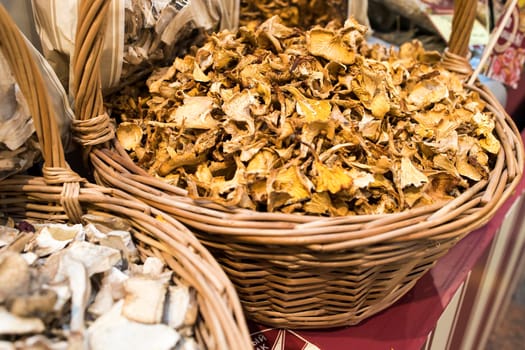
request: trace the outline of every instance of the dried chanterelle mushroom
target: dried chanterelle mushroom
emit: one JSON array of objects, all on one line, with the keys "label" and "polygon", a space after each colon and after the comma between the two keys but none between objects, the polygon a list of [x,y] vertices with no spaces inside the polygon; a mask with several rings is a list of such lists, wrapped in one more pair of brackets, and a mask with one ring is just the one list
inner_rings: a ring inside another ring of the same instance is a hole
[{"label": "dried chanterelle mushroom", "polygon": [[404,44],[397,49],[367,44],[365,37],[366,28],[351,19],[342,27],[330,25],[305,31],[283,25],[278,17],[272,17],[254,30],[242,26],[237,33],[225,31],[210,36],[204,45],[194,49],[192,54],[175,60],[171,66],[160,68],[147,80],[146,88],[132,87],[125,92],[108,98],[108,105],[121,123],[116,134],[135,162],[153,175],[186,189],[192,197],[209,199],[218,203],[263,211],[333,216],[339,215],[389,213],[453,198],[481,179],[486,179],[500,149],[500,143],[494,135],[495,123],[493,115],[476,92],[464,88],[458,77],[442,67],[440,53],[425,50],[417,40]]},{"label": "dried chanterelle mushroom", "polygon": [[24,221],[18,227],[26,232],[21,232],[11,225],[0,226],[0,327],[0,349],[126,349],[199,349],[194,333],[197,311],[195,291],[180,283],[174,283],[172,272],[166,269],[162,261],[156,258],[147,258],[143,264],[138,264],[137,250],[130,238],[129,227],[122,221],[87,214],[84,218],[86,225],[44,224],[32,225]]}]

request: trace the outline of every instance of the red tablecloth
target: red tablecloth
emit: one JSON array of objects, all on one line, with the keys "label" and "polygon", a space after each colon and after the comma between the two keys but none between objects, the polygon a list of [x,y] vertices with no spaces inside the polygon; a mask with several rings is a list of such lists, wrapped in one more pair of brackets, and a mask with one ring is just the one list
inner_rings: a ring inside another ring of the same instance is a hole
[{"label": "red tablecloth", "polygon": [[439,318],[455,293],[477,261],[489,246],[495,234],[502,223],[509,208],[524,191],[525,187],[525,179],[522,180],[513,196],[507,200],[494,217],[487,225],[469,234],[440,259],[433,268],[416,283],[415,287],[391,307],[356,326],[328,330],[312,331],[288,331],[272,329],[256,324],[251,325],[254,349],[259,350],[267,349],[292,350],[313,350],[317,349],[328,350],[358,349],[375,350],[419,350],[424,344],[429,333],[434,329]]}]

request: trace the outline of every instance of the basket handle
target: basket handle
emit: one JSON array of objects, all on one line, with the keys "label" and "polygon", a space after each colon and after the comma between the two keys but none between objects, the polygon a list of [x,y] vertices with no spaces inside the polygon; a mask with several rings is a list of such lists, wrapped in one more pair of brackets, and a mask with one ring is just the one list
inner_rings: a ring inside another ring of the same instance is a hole
[{"label": "basket handle", "polygon": [[469,54],[469,47],[470,35],[472,31],[477,11],[477,0],[454,0],[454,9],[451,33],[448,45],[448,51],[452,54],[461,56],[466,58]]},{"label": "basket handle", "polygon": [[63,184],[62,197],[61,203],[68,217],[75,222],[79,222],[82,215],[82,210],[78,200],[78,195],[80,187],[80,182],[84,181],[79,175],[72,171],[66,161],[59,130],[42,75],[34,60],[22,34],[4,7],[0,3],[0,45],[16,80],[28,104],[40,145],[44,163],[42,170],[45,182],[49,184]]},{"label": "basket handle", "polygon": [[475,19],[477,6],[477,0],[454,0],[454,9],[452,23],[451,34],[449,40],[448,45],[443,54],[443,64],[447,70],[451,71],[456,73],[465,79],[472,74],[472,68],[469,61],[470,56],[469,51],[469,42]]},{"label": "basket handle", "polygon": [[35,129],[42,149],[42,153],[47,167],[66,167],[65,159],[61,139],[58,133],[58,127],[54,117],[54,113],[50,107],[49,98],[39,71],[31,56],[24,39],[19,30],[3,6],[0,6],[0,45],[4,48],[3,52],[7,59],[17,82],[24,96],[27,100],[30,111],[35,125]]},{"label": "basket handle", "polygon": [[477,11],[477,0],[454,0],[454,10],[451,33],[448,46],[444,53],[443,62],[446,68],[459,74],[465,78],[467,85],[473,85],[477,79],[492,51],[496,42],[501,34],[513,10],[517,3],[517,0],[513,0],[507,1],[505,11],[499,24],[491,33],[489,41],[486,45],[477,67],[474,71],[469,63],[470,54],[469,47],[470,35],[472,31]]},{"label": "basket handle", "polygon": [[105,21],[108,12],[110,1],[104,0],[81,0],[79,4],[73,61],[73,95],[75,96],[74,107],[76,118],[73,122],[72,127],[74,134],[74,140],[83,146],[85,154],[89,154],[91,147],[108,142],[114,138],[114,130],[111,124],[109,116],[104,108],[100,73],[100,59],[102,55],[104,36]]}]

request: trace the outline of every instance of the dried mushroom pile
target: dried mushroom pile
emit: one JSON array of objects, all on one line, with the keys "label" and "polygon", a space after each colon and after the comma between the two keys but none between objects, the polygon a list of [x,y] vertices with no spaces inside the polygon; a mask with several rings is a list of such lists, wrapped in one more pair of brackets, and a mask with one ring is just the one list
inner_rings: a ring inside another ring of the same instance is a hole
[{"label": "dried mushroom pile", "polygon": [[326,0],[320,1],[316,0],[312,1],[306,0],[265,0],[261,1],[253,0],[240,0],[240,16],[239,21],[241,26],[245,26],[253,28],[270,18],[274,16],[279,16],[284,24],[291,27],[297,27],[306,29],[314,25],[326,25],[332,21],[336,21],[342,25],[346,19],[348,0]]},{"label": "dried mushroom pile", "polygon": [[417,206],[451,199],[479,180],[487,178],[501,145],[494,135],[495,121],[476,92],[464,89],[460,80],[441,66],[439,52],[426,52],[418,42],[406,43],[396,50],[365,43],[366,28],[351,20],[342,28],[316,27],[306,32],[285,26],[274,16],[254,31],[243,27],[236,33],[224,31],[214,35],[191,55],[176,59],[172,66],[159,69],[147,80],[147,92],[136,87],[110,99],[109,105],[120,122],[116,135],[136,163],[152,174],[183,188],[193,197],[210,199],[218,203],[263,211],[323,215],[367,214],[396,212]]},{"label": "dried mushroom pile", "polygon": [[89,215],[84,218],[92,222],[85,226],[79,225],[70,226],[62,224],[31,225],[25,221],[15,225],[0,226],[0,349],[7,349],[181,349],[187,350],[200,348],[193,337],[193,328],[197,315],[197,309],[194,291],[181,284],[174,285],[172,275],[158,258],[147,258],[144,264],[138,264],[138,254],[124,223]]}]

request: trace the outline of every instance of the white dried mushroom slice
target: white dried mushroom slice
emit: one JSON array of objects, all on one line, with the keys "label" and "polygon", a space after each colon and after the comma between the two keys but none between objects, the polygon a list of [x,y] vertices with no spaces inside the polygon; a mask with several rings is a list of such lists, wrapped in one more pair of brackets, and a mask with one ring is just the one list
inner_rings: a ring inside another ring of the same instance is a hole
[{"label": "white dried mushroom slice", "polygon": [[113,306],[111,310],[99,318],[91,325],[87,331],[88,343],[91,350],[101,350],[110,349],[114,350],[143,349],[150,349],[167,350],[171,349],[178,343],[180,336],[175,330],[164,324],[151,325],[132,321],[122,315],[124,301],[120,301]]},{"label": "white dried mushroom slice", "polygon": [[0,335],[27,334],[44,332],[45,328],[43,321],[38,318],[30,317],[29,318],[23,317],[19,317],[9,312],[4,308],[0,306]]},{"label": "white dried mushroom slice", "polygon": [[167,286],[167,281],[140,276],[130,278],[124,282],[124,287],[126,294],[122,312],[128,319],[139,322],[152,324],[161,322],[162,317]]},{"label": "white dried mushroom slice", "polygon": [[30,276],[29,266],[21,255],[7,251],[0,254],[0,303],[2,303],[18,294],[24,294],[29,290]]},{"label": "white dried mushroom slice", "polygon": [[28,249],[40,257],[50,255],[63,249],[71,242],[76,239],[83,240],[83,229],[81,224],[76,225],[56,224],[48,225],[41,228],[32,242],[29,243]]},{"label": "white dried mushroom slice", "polygon": [[9,244],[14,241],[17,236],[19,232],[20,231],[15,228],[14,228],[6,226],[0,226],[0,248]]}]

